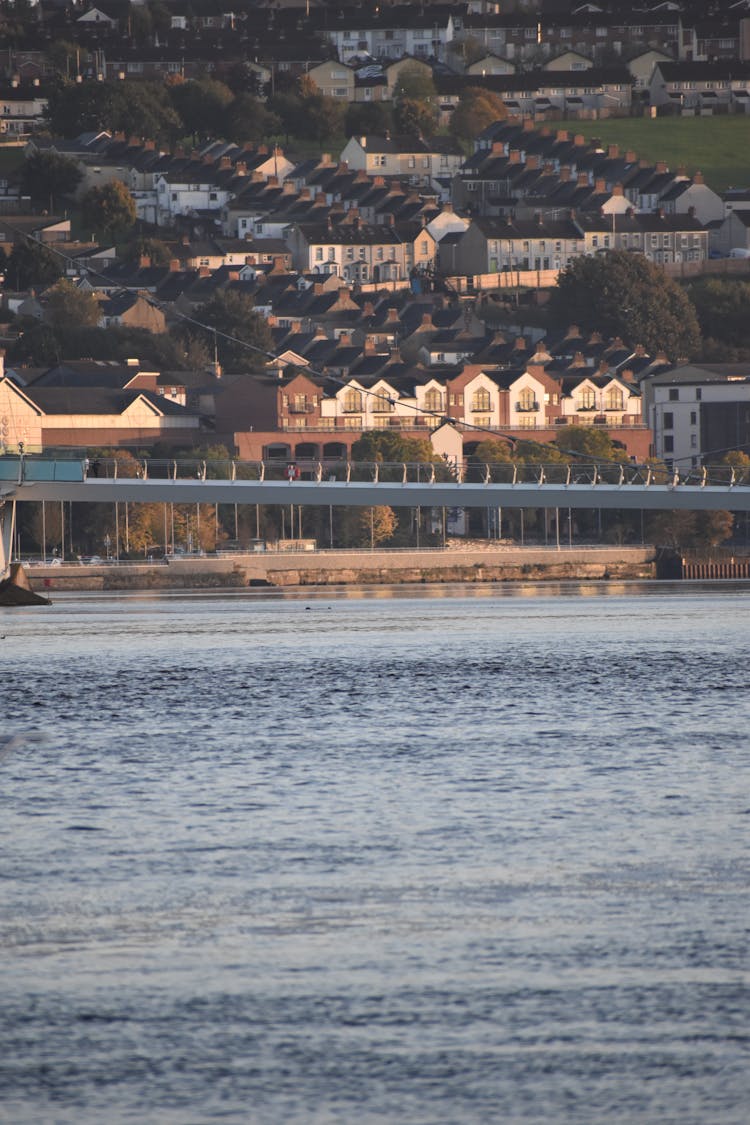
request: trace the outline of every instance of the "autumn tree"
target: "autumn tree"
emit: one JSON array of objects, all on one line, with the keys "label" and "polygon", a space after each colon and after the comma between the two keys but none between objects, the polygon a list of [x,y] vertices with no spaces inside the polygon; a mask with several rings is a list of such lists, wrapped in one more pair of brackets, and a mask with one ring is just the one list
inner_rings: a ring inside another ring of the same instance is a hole
[{"label": "autumn tree", "polygon": [[501,97],[490,90],[480,87],[468,87],[463,93],[451,117],[450,130],[453,135],[463,141],[471,140],[490,125],[507,117],[507,110]]},{"label": "autumn tree", "polygon": [[339,539],[344,547],[376,547],[392,539],[398,527],[398,521],[393,509],[387,506],[380,505],[369,507],[344,509],[340,514],[338,523]]},{"label": "autumn tree", "polygon": [[401,98],[395,104],[393,112],[394,124],[397,132],[409,136],[418,136],[429,135],[436,129],[438,120],[438,108],[429,101],[421,101],[409,98]]},{"label": "autumn tree", "polygon": [[581,255],[569,263],[559,276],[557,285],[550,295],[549,318],[560,327],[575,323],[589,330],[597,330],[607,337],[620,336],[632,345],[642,344],[651,355],[662,349],[672,361],[689,359],[700,350],[700,331],[694,308],[682,287],[642,255],[623,251],[611,251],[595,256]]},{"label": "autumn tree", "polygon": [[397,102],[403,98],[407,98],[417,101],[426,101],[436,97],[437,92],[430,69],[417,62],[411,62],[404,65],[400,71],[393,90],[393,100]]},{"label": "autumn tree", "polygon": [[100,231],[104,235],[111,238],[123,237],[134,225],[137,215],[134,200],[126,185],[119,181],[114,180],[99,187],[91,188],[82,199],[83,221],[94,230]]}]

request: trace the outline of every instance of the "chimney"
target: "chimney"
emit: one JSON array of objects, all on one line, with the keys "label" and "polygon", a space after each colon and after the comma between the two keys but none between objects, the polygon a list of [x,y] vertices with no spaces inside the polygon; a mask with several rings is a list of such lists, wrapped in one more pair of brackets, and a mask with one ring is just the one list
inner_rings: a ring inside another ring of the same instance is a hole
[{"label": "chimney", "polygon": [[559,179],[561,183],[566,183],[570,181],[571,177],[571,170],[570,166],[561,166],[559,173]]},{"label": "chimney", "polygon": [[604,194],[606,191],[606,182],[603,178],[599,178],[595,180],[594,186],[596,194]]},{"label": "chimney", "polygon": [[493,141],[491,147],[490,152],[492,155],[496,155],[500,156],[505,154],[505,146],[504,142],[500,141]]},{"label": "chimney", "polygon": [[521,155],[519,149],[511,149],[509,153],[509,164],[516,165],[521,164]]},{"label": "chimney", "polygon": [[701,171],[696,171],[693,177],[693,185],[704,185],[704,177]]},{"label": "chimney", "polygon": [[627,163],[631,164],[636,162],[637,158],[636,153],[632,150],[627,150],[625,154],[625,159]]},{"label": "chimney", "polygon": [[573,368],[583,368],[587,367],[585,358],[582,352],[580,350],[575,352],[573,359],[570,366]]},{"label": "chimney", "polygon": [[112,138],[114,142],[124,142],[126,138],[125,137],[125,133],[122,131],[115,131]]},{"label": "chimney", "polygon": [[431,313],[427,312],[423,313],[420,330],[434,330],[434,325],[432,319]]},{"label": "chimney", "polygon": [[180,263],[179,259],[170,259],[169,264],[169,272],[180,272]]},{"label": "chimney", "polygon": [[561,142],[567,142],[569,139],[569,135],[567,130],[557,130],[556,135],[556,141]]},{"label": "chimney", "polygon": [[339,347],[350,347],[352,342],[351,335],[348,331],[342,331],[339,337],[337,342]]},{"label": "chimney", "polygon": [[139,269],[146,269],[151,267],[151,260],[150,256],[146,255],[141,255],[139,259]]},{"label": "chimney", "polygon": [[619,159],[619,145],[615,144],[610,144],[608,147],[607,154],[609,159]]},{"label": "chimney", "polygon": [[514,350],[523,351],[527,351],[527,344],[525,338],[522,336],[517,336],[514,342]]},{"label": "chimney", "polygon": [[613,196],[622,197],[624,196],[624,191],[622,183],[617,183],[613,186],[612,193]]},{"label": "chimney", "polygon": [[355,182],[360,183],[364,183],[369,182],[369,177],[364,169],[358,169],[355,178]]},{"label": "chimney", "polygon": [[273,259],[273,264],[270,273],[287,273],[284,258],[280,256],[275,256]]},{"label": "chimney", "polygon": [[389,362],[392,363],[398,363],[402,362],[402,359],[399,347],[396,345],[390,347]]},{"label": "chimney", "polygon": [[236,176],[247,176],[247,163],[244,161],[237,161],[234,167],[234,172]]},{"label": "chimney", "polygon": [[389,307],[387,311],[387,317],[386,324],[400,324],[400,320],[399,316],[398,309],[394,307]]},{"label": "chimney", "polygon": [[619,374],[619,378],[624,382],[630,384],[635,383],[633,371],[629,368],[625,368],[620,370]]},{"label": "chimney", "polygon": [[149,151],[155,151],[156,145],[154,139],[149,139],[144,142],[143,146],[144,150]]},{"label": "chimney", "polygon": [[530,132],[534,131],[535,125],[534,119],[530,117],[526,117],[523,121],[523,132]]},{"label": "chimney", "polygon": [[362,317],[372,317],[374,314],[374,306],[372,302],[368,300],[364,302],[362,309]]},{"label": "chimney", "polygon": [[667,163],[662,161],[658,161],[655,166],[655,170],[656,174],[664,174],[668,172],[668,167]]},{"label": "chimney", "polygon": [[364,339],[363,348],[363,354],[367,356],[372,356],[377,354],[376,347],[372,337],[368,336]]},{"label": "chimney", "polygon": [[537,155],[531,155],[527,157],[526,164],[526,170],[537,170],[539,167],[539,159]]},{"label": "chimney", "polygon": [[279,182],[278,177],[274,175],[269,175],[266,180],[267,187],[279,187]]},{"label": "chimney", "polygon": [[205,278],[211,276],[211,271],[209,267],[205,266],[200,266],[198,270],[198,274],[199,278]]},{"label": "chimney", "polygon": [[574,145],[577,147],[585,147],[586,143],[586,138],[582,135],[578,134],[574,136]]},{"label": "chimney", "polygon": [[587,172],[579,172],[577,175],[577,180],[576,182],[578,187],[585,187],[589,186],[589,181]]},{"label": "chimney", "polygon": [[219,170],[227,170],[232,167],[232,163],[230,157],[225,155],[220,158],[219,165]]}]

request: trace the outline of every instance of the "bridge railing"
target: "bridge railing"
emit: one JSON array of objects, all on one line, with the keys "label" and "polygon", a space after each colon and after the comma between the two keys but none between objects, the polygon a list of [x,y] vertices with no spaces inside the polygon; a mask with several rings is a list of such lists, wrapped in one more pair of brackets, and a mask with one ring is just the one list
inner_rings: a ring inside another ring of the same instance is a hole
[{"label": "bridge railing", "polygon": [[473,460],[425,462],[356,462],[340,460],[281,460],[248,461],[233,459],[100,457],[90,458],[0,457],[0,481],[16,482],[138,478],[153,480],[287,481],[394,483],[412,484],[457,483],[517,485],[551,485],[595,487],[601,485],[626,487],[660,485],[736,488],[750,485],[750,470],[724,465],[674,470],[663,465],[628,462],[571,462],[527,463],[516,461],[481,463]]}]

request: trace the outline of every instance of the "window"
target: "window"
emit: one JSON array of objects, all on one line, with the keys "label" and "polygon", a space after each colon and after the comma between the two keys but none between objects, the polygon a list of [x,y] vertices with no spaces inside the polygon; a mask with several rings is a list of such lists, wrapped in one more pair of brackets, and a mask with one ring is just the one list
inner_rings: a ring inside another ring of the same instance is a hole
[{"label": "window", "polygon": [[362,396],[360,391],[353,389],[349,389],[344,393],[343,404],[343,409],[345,413],[356,413],[362,411]]},{"label": "window", "polygon": [[665,412],[663,416],[663,425],[664,429],[671,430],[674,426],[674,416],[672,412]]},{"label": "window", "polygon": [[329,247],[328,252],[328,257],[329,261],[334,261],[336,256],[335,247]]},{"label": "window", "polygon": [[672,435],[666,435],[664,438],[664,453],[670,453],[674,451],[674,439]]},{"label": "window", "polygon": [[583,411],[593,410],[596,406],[596,397],[594,389],[585,387],[579,392],[577,409]]},{"label": "window", "polygon": [[699,388],[697,388],[695,394],[696,401],[700,401],[702,396],[702,390]]},{"label": "window", "polygon": [[690,411],[690,425],[697,425],[697,411]]},{"label": "window", "polygon": [[623,409],[623,391],[618,387],[610,387],[605,394],[605,410],[619,411]]},{"label": "window", "polygon": [[472,397],[471,406],[472,412],[483,411],[488,411],[491,409],[490,398],[490,392],[486,389],[482,388],[475,391]]},{"label": "window", "polygon": [[697,436],[696,434],[692,434],[690,438],[690,442],[691,448],[697,448]]},{"label": "window", "polygon": [[423,240],[420,244],[420,254],[427,255],[429,251],[429,244],[427,240]]},{"label": "window", "polygon": [[529,387],[521,388],[518,398],[518,407],[519,411],[532,411],[536,410],[538,405],[535,399],[535,394],[533,389]]},{"label": "window", "polygon": [[443,396],[442,392],[434,388],[432,388],[425,393],[425,409],[432,412],[442,412],[443,408]]},{"label": "window", "polygon": [[323,261],[323,247],[317,247],[315,251],[315,261]]},{"label": "window", "polygon": [[416,157],[412,155],[408,157],[408,167],[411,168],[415,168],[416,164]]},{"label": "window", "polygon": [[679,401],[679,388],[669,388],[669,401]]}]

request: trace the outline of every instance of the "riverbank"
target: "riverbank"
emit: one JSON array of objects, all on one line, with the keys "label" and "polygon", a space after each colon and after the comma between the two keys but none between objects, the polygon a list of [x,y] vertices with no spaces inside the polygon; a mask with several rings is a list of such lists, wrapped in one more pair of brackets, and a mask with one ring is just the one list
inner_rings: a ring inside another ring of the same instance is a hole
[{"label": "riverbank", "polygon": [[242,588],[249,586],[290,587],[420,583],[536,581],[571,579],[606,580],[649,579],[656,578],[656,550],[652,547],[578,547],[574,548],[491,546],[464,549],[351,551],[347,550],[241,553],[216,557],[177,557],[145,563],[34,565],[28,571],[33,587],[41,592],[73,590],[196,589]]}]

